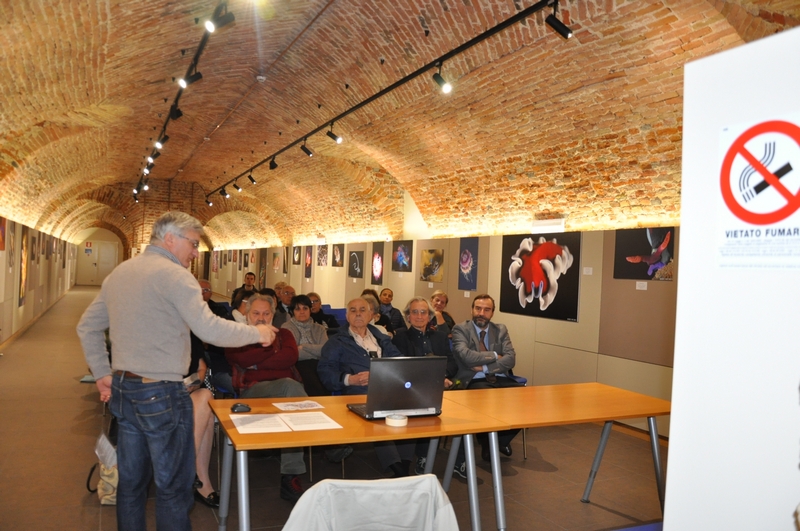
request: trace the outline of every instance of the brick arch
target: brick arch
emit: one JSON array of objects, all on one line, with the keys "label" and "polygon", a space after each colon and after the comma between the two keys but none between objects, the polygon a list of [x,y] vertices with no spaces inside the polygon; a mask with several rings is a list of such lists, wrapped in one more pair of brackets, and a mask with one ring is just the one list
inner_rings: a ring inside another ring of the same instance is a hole
[{"label": "brick arch", "polygon": [[102,228],[110,231],[120,238],[123,248],[123,260],[130,258],[130,250],[131,248],[130,243],[127,237],[119,227],[107,222],[98,220],[91,224],[90,227]]},{"label": "brick arch", "polygon": [[800,26],[800,18],[771,10],[768,5],[754,5],[734,0],[706,0],[711,4],[724,16],[744,42],[750,42],[792,27]]}]

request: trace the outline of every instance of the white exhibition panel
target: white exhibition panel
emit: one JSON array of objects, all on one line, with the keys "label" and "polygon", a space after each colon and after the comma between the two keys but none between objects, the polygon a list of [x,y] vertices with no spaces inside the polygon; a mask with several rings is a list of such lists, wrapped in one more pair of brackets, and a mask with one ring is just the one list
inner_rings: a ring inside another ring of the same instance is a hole
[{"label": "white exhibition panel", "polygon": [[[685,76],[681,232],[674,374],[664,529],[670,531],[695,529],[756,530],[795,530],[794,511],[800,500],[800,347],[800,269],[785,260],[782,267],[764,267],[764,260],[732,261],[721,257],[721,232],[731,223],[733,210],[766,208],[739,198],[740,207],[730,207],[723,196],[722,163],[735,137],[754,125],[774,121],[787,121],[800,125],[800,29],[791,30],[686,65]],[[754,146],[770,143],[765,136],[748,147],[773,172],[789,161],[793,169],[784,179],[783,199],[772,197],[774,210],[792,204],[791,196],[798,195],[797,184],[791,180],[800,177],[800,151],[784,140],[769,157]],[[795,213],[773,225],[753,225],[749,228],[800,227],[800,214]],[[797,249],[797,238],[772,239],[773,248]],[[764,197],[782,187],[765,178],[771,185],[764,193]],[[763,179],[741,172],[753,185]]]}]

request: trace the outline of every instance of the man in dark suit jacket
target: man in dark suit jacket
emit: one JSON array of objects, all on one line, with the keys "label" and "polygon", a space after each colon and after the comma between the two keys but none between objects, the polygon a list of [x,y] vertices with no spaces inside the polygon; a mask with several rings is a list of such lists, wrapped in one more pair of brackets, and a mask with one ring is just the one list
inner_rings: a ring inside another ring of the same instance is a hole
[{"label": "man in dark suit jacket", "polygon": [[[475,297],[472,306],[472,319],[456,326],[452,331],[453,348],[458,370],[453,385],[467,389],[497,388],[504,387],[517,387],[521,385],[508,375],[515,364],[515,352],[505,325],[490,322],[495,309],[495,303],[491,296],[484,294]],[[498,433],[500,452],[510,457],[512,451],[510,445],[512,439],[520,430],[506,430]],[[466,478],[463,447],[456,462],[454,473]],[[489,459],[488,438],[484,435],[479,437],[482,447],[482,456],[485,461]]]}]

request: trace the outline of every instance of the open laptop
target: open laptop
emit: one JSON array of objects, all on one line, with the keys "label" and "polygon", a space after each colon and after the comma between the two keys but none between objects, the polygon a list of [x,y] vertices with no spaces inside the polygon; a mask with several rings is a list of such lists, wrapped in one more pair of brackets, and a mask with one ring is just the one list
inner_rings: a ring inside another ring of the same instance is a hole
[{"label": "open laptop", "polygon": [[350,410],[368,420],[382,419],[391,414],[401,414],[407,416],[432,416],[441,414],[447,358],[440,356],[426,356],[424,357],[405,357],[373,358],[370,362],[369,382],[366,403],[346,405]]}]

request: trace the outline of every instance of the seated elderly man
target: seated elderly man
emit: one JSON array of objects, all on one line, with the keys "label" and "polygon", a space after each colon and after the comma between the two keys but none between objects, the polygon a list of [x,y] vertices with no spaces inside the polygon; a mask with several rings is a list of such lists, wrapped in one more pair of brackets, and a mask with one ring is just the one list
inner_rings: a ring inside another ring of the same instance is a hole
[{"label": "seated elderly man", "polygon": [[[362,298],[355,298],[348,303],[346,317],[348,326],[329,338],[322,349],[321,359],[318,364],[318,374],[324,386],[331,391],[347,394],[366,394],[369,379],[370,359],[374,357],[396,357],[401,355],[389,337],[370,324],[373,316],[371,306]],[[414,441],[405,441],[396,443],[390,441],[374,444],[382,468],[391,470],[395,477],[408,476],[408,469],[414,454]]]},{"label": "seated elderly man", "polygon": [[328,329],[338,329],[340,326],[335,316],[324,313],[322,306],[321,297],[316,292],[309,292],[308,296],[311,303],[311,316],[312,320]]},{"label": "seated elderly man", "polygon": [[[226,349],[225,355],[233,370],[233,385],[240,396],[248,398],[307,397],[302,384],[295,379],[296,371],[294,367],[298,359],[298,346],[290,330],[280,329],[273,342],[266,347],[261,344],[254,344],[243,347]],[[282,451],[281,462],[281,481],[280,497],[295,503],[304,492],[298,476],[306,472],[302,449],[287,449]],[[276,301],[268,295],[255,294],[250,297],[246,304],[245,313],[248,325],[255,326],[261,324],[271,325]]]}]

